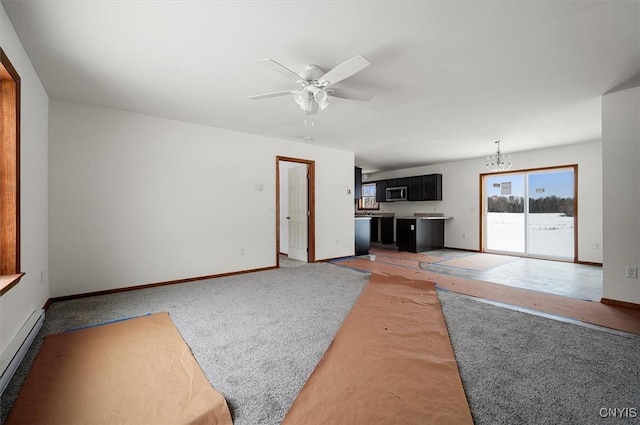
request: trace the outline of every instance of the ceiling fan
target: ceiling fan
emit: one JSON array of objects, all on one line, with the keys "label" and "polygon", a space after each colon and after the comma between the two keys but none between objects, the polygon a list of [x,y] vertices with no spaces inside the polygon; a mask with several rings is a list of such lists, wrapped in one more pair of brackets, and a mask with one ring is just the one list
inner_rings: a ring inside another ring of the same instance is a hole
[{"label": "ceiling fan", "polygon": [[259,61],[285,77],[295,81],[300,86],[300,90],[293,90],[281,91],[250,96],[249,99],[254,100],[289,95],[293,95],[294,100],[299,106],[304,111],[309,115],[317,113],[318,109],[323,110],[329,106],[329,96],[360,101],[370,101],[374,94],[351,89],[337,88],[331,86],[355,74],[371,64],[363,55],[357,55],[326,72],[317,65],[309,65],[299,74],[272,59],[260,59]]}]

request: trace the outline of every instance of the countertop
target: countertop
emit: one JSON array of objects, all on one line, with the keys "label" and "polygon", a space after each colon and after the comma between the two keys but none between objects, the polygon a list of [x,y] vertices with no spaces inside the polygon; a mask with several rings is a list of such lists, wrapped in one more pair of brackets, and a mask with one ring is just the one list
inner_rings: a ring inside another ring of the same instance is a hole
[{"label": "countertop", "polygon": [[395,214],[393,213],[356,213],[355,216],[357,218],[394,218]]},{"label": "countertop", "polygon": [[405,217],[396,217],[396,219],[403,219],[422,220],[442,220],[453,219],[453,217],[451,216],[407,216]]}]

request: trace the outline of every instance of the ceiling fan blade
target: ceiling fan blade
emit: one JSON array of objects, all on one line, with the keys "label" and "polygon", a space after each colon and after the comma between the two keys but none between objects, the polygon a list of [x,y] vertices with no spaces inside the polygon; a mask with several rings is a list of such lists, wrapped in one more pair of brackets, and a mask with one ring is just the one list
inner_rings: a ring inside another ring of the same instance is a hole
[{"label": "ceiling fan blade", "polygon": [[254,100],[267,98],[283,96],[292,94],[294,92],[292,91],[281,91],[277,92],[274,92],[262,94],[257,95],[249,96],[249,99]]},{"label": "ceiling fan blade", "polygon": [[277,62],[268,58],[257,60],[262,63],[266,66],[288,79],[293,80],[297,82],[303,82],[305,86],[307,85],[306,81],[298,74],[292,70]]},{"label": "ceiling fan blade", "polygon": [[329,96],[346,99],[366,102],[371,101],[375,97],[375,93],[370,92],[351,89],[339,88],[330,88],[325,90]]},{"label": "ceiling fan blade", "polygon": [[358,55],[338,65],[326,73],[318,80],[321,86],[325,87],[334,84],[351,76],[370,65],[370,63],[363,55]]}]

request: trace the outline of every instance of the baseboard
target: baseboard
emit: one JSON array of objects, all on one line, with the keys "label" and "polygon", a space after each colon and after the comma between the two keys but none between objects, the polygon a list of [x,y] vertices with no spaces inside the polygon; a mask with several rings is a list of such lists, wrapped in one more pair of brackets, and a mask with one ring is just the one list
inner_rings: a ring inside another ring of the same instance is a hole
[{"label": "baseboard", "polygon": [[349,256],[332,257],[322,259],[318,259],[314,262],[319,263],[330,263],[342,260],[346,260],[351,259],[358,256],[353,255]]},{"label": "baseboard", "polygon": [[466,252],[470,252],[481,253],[482,251],[475,249],[460,248],[456,248],[446,247],[445,245],[444,249],[451,250]]},{"label": "baseboard", "polygon": [[149,288],[170,285],[192,282],[197,281],[237,275],[243,274],[270,270],[277,269],[276,265],[267,267],[231,272],[195,277],[169,281],[132,286],[107,290],[76,294],[50,298],[45,305],[47,307],[54,302],[83,298],[93,296],[104,295],[130,291]]},{"label": "baseboard", "polygon": [[601,298],[601,303],[603,304],[622,307],[638,310],[640,310],[640,304],[632,303],[629,302],[612,299],[606,298]]},{"label": "baseboard", "polygon": [[598,262],[594,262],[578,260],[577,262],[576,260],[576,264],[587,265],[599,266],[602,267],[603,265],[603,264]]},{"label": "baseboard", "polygon": [[33,342],[43,323],[45,315],[44,309],[32,313],[15,337],[0,357],[0,369],[2,373],[0,376],[0,394],[2,394],[22,361],[27,351]]},{"label": "baseboard", "polygon": [[42,308],[42,309],[46,311],[48,309],[52,302],[52,299],[51,298],[47,299],[47,300]]}]

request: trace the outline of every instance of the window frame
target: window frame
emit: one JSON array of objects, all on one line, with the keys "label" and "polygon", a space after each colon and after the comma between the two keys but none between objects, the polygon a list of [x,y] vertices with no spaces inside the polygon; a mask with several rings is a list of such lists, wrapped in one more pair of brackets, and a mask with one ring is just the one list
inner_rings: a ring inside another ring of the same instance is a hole
[{"label": "window frame", "polygon": [[1,205],[0,212],[0,295],[4,294],[17,284],[24,273],[20,272],[20,108],[20,77],[3,50],[0,47],[0,195]]},{"label": "window frame", "polygon": [[[376,194],[377,186],[375,182],[371,183],[363,183],[361,186],[361,196],[358,202],[358,209],[363,210],[380,210],[380,205],[378,201],[376,201]],[[371,185],[374,189],[372,195],[365,196],[365,187],[371,187]],[[371,199],[368,204],[365,198]]]}]

